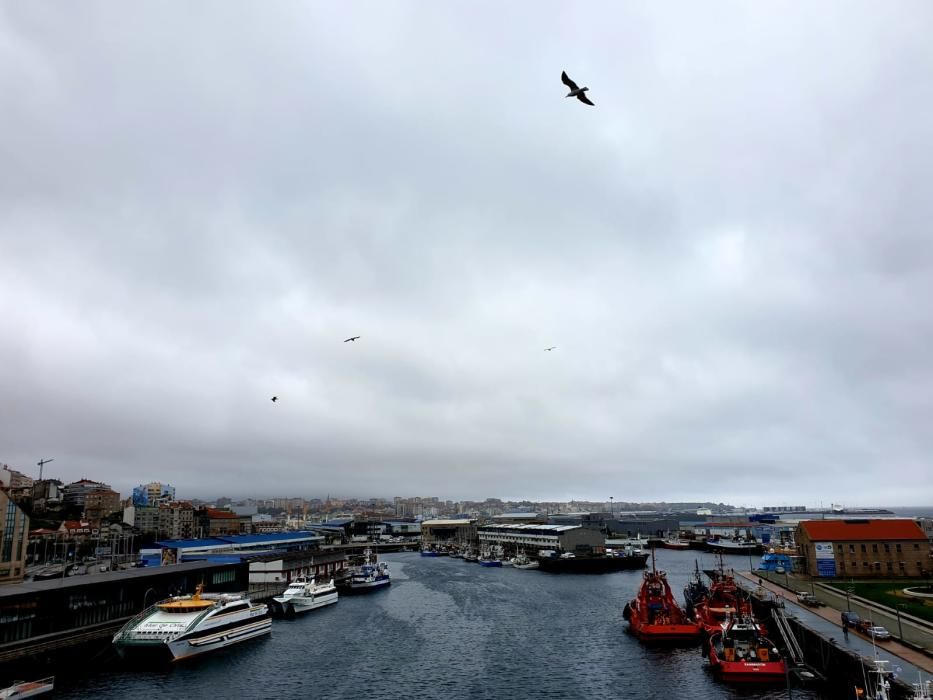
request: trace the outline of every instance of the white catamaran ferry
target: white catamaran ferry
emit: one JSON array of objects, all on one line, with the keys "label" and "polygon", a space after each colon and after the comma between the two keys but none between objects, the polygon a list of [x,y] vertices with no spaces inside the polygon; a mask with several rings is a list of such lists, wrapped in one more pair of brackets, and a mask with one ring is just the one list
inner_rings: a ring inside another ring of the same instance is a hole
[{"label": "white catamaran ferry", "polygon": [[246,596],[238,594],[203,594],[200,584],[193,595],[173,597],[155,604],[132,619],[114,636],[113,642],[120,656],[168,655],[176,660],[208,652],[263,635],[271,633],[271,617],[267,605],[252,603]]}]

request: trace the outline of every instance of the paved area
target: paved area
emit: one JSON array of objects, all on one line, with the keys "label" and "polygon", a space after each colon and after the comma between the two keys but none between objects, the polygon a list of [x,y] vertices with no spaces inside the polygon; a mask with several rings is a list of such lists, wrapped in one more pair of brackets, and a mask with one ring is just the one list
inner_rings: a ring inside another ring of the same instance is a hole
[{"label": "paved area", "polygon": [[[793,615],[810,627],[833,639],[839,646],[851,649],[864,657],[873,658],[876,648],[879,657],[890,662],[889,666],[898,677],[908,682],[915,682],[920,671],[927,676],[933,675],[933,659],[922,653],[905,646],[893,639],[873,645],[870,639],[850,630],[847,640],[844,635],[841,624],[840,611],[830,607],[809,608],[796,603],[796,594],[781,586],[764,580],[760,586],[785,602],[785,610],[788,615]],[[746,581],[746,587],[753,589],[758,587],[759,577],[752,572],[735,572]]]}]

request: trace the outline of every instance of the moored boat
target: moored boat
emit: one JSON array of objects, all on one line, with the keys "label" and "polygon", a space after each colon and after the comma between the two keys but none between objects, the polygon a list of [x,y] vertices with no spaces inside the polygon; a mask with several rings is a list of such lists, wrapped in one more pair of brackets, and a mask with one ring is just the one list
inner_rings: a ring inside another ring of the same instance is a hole
[{"label": "moored boat", "polygon": [[737,539],[732,540],[728,539],[719,539],[715,540],[707,540],[706,547],[708,551],[729,554],[761,554],[763,547],[759,542],[753,540]]},{"label": "moored boat", "polygon": [[667,538],[660,543],[660,546],[665,549],[676,550],[686,550],[690,548],[689,542],[677,539]]},{"label": "moored boat", "polygon": [[720,631],[723,625],[730,617],[737,616],[745,617],[752,614],[751,604],[745,592],[737,585],[733,576],[721,570],[709,573],[713,581],[709,589],[708,595],[694,605],[696,618],[707,632],[711,634]]},{"label": "moored boat", "polygon": [[282,595],[273,598],[276,608],[288,617],[297,613],[306,612],[338,602],[339,595],[333,580],[325,584],[317,584],[313,577],[299,577],[290,583]]},{"label": "moored boat", "polygon": [[379,562],[376,555],[371,549],[367,548],[364,552],[362,562],[350,569],[349,576],[342,580],[340,584],[342,592],[350,594],[368,593],[389,586],[391,582],[391,577],[387,562]]},{"label": "moored boat", "polygon": [[502,567],[503,563],[499,556],[491,550],[486,549],[481,553],[478,560],[480,565],[484,567]]},{"label": "moored boat", "polygon": [[54,676],[33,681],[16,681],[10,686],[6,688],[0,689],[0,699],[7,700],[34,697],[54,690]]},{"label": "moored boat", "polygon": [[708,656],[710,664],[716,676],[723,681],[745,683],[750,682],[761,683],[784,682],[787,670],[785,662],[776,646],[761,633],[759,624],[750,616],[734,616],[722,625],[722,629],[711,636],[708,643]]},{"label": "moored boat", "polygon": [[530,559],[525,552],[521,551],[516,556],[512,558],[512,564],[515,569],[524,570],[530,570],[539,568],[539,564],[538,561]]},{"label": "moored boat", "polygon": [[271,633],[271,616],[267,605],[250,601],[248,597],[238,594],[202,594],[203,587],[199,585],[193,595],[176,596],[157,603],[133,618],[113,637],[113,643],[120,656],[169,656],[175,660],[202,654]]},{"label": "moored boat", "polygon": [[677,604],[672,594],[665,572],[656,570],[652,557],[652,570],[644,572],[644,579],[636,597],[624,607],[623,616],[628,622],[631,630],[642,642],[694,642],[699,641],[702,631],[700,624],[689,618]]},{"label": "moored boat", "polygon": [[540,570],[552,573],[597,574],[615,572],[625,570],[635,570],[645,568],[648,556],[646,553],[623,553],[619,552],[608,554],[584,554],[578,555],[571,553],[558,554],[553,551],[549,553],[542,552],[539,556],[538,561]]}]

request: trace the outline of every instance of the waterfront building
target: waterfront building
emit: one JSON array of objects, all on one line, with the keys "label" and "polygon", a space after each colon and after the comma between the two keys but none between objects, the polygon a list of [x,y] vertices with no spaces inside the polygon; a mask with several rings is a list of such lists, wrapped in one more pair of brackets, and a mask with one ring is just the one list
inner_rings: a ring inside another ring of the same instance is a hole
[{"label": "waterfront building", "polygon": [[225,563],[198,561],[169,567],[132,569],[124,571],[77,576],[45,581],[30,581],[11,586],[0,586],[0,663],[14,662],[35,653],[35,644],[40,642],[45,652],[112,636],[128,619],[153,603],[178,593],[191,593],[199,583],[209,592],[234,592],[247,590],[248,566],[240,561]]},{"label": "waterfront building", "polygon": [[547,514],[543,513],[529,512],[509,512],[498,515],[492,517],[493,522],[505,524],[546,524],[548,520]]},{"label": "waterfront building", "polygon": [[169,503],[175,501],[175,488],[169,484],[164,484],[160,482],[151,482],[133,488],[132,503],[136,506],[144,506],[157,507],[164,503]]},{"label": "waterfront building", "polygon": [[34,483],[33,479],[19,471],[12,468],[8,465],[0,465],[0,486],[10,490],[18,491],[22,489],[31,489]]},{"label": "waterfront building", "polygon": [[605,537],[600,531],[579,525],[525,524],[496,524],[480,526],[477,531],[480,547],[501,546],[509,552],[524,550],[530,554],[543,550],[550,550],[566,552],[592,551],[605,545]]},{"label": "waterfront building", "polygon": [[4,489],[0,489],[0,583],[21,582],[24,576],[29,527],[29,518],[23,510],[13,501]]},{"label": "waterfront building", "polygon": [[442,520],[429,520],[421,522],[422,541],[423,545],[438,545],[464,543],[472,543],[476,541],[477,533],[476,519],[452,519]]},{"label": "waterfront building", "polygon": [[916,521],[908,519],[833,519],[803,521],[799,523],[795,535],[795,540],[806,563],[807,572],[814,576],[833,577],[908,577],[917,578],[929,575],[933,568],[929,540]]}]

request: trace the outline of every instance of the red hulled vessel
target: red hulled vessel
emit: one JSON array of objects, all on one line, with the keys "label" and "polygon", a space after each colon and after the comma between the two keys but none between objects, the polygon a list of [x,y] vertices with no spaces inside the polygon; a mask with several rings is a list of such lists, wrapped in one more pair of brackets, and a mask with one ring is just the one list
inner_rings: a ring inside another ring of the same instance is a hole
[{"label": "red hulled vessel", "polygon": [[786,665],[777,648],[770,640],[761,633],[760,627],[752,616],[736,616],[727,620],[719,631],[711,636],[708,643],[708,656],[712,669],[718,678],[727,682],[743,682],[766,683],[785,681]]},{"label": "red hulled vessel", "polygon": [[721,631],[725,622],[730,618],[735,616],[744,617],[752,614],[750,601],[736,583],[734,577],[725,573],[721,567],[718,572],[709,573],[712,581],[708,594],[705,598],[694,603],[695,614],[697,619],[707,633],[711,634]]},{"label": "red hulled vessel", "polygon": [[674,599],[664,571],[658,571],[654,565],[654,557],[652,557],[652,570],[644,572],[644,579],[637,595],[623,610],[623,617],[628,621],[631,631],[642,641],[671,642],[693,642],[699,640],[702,632],[701,626],[687,616]]}]

